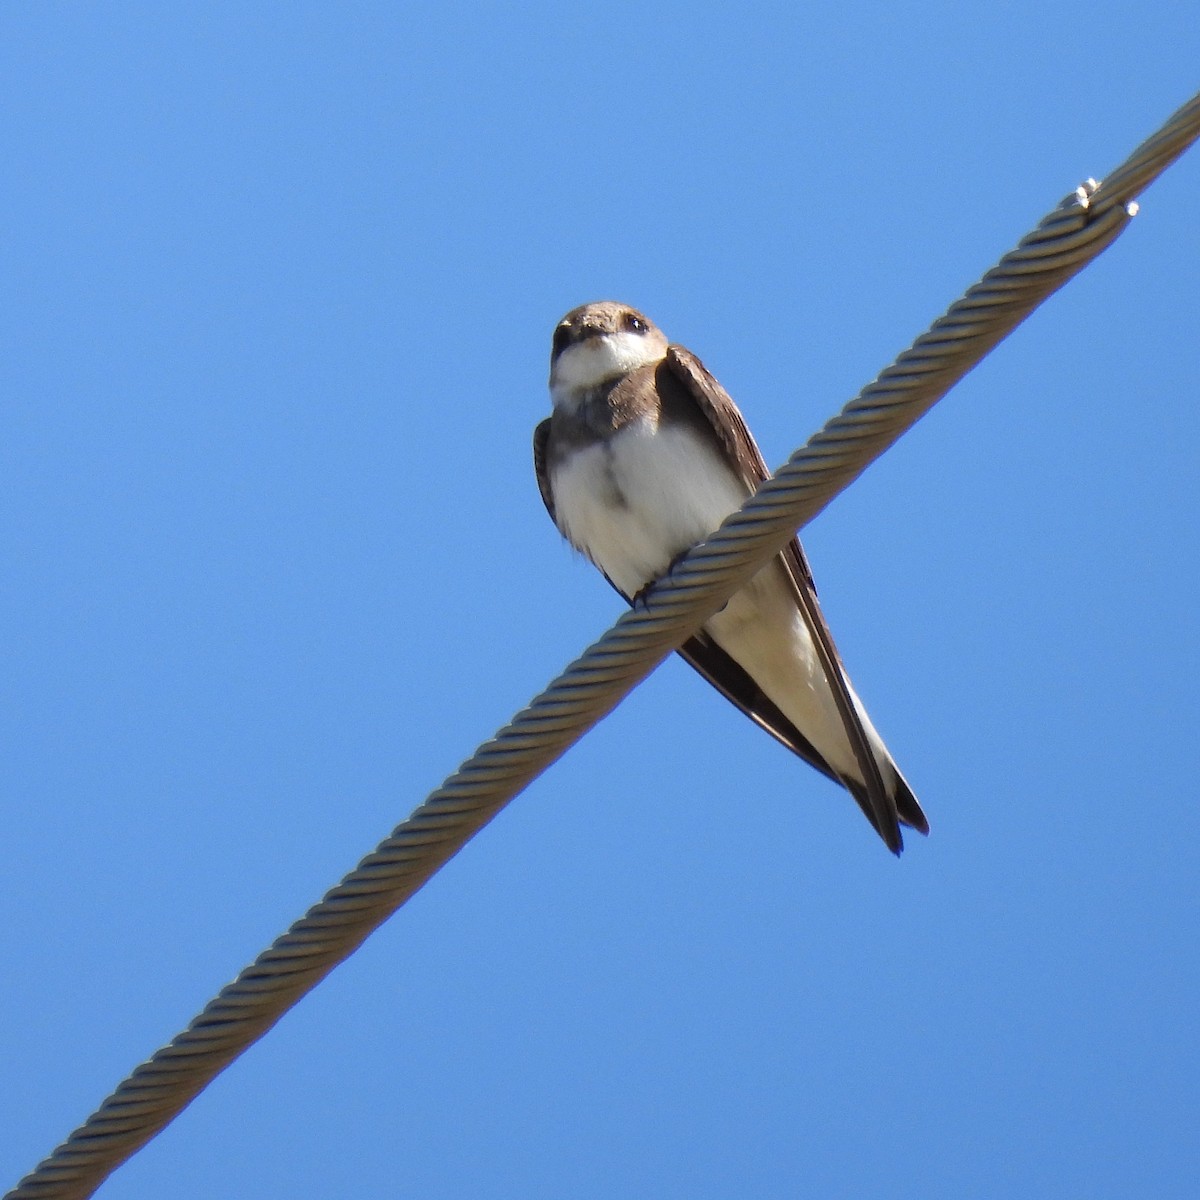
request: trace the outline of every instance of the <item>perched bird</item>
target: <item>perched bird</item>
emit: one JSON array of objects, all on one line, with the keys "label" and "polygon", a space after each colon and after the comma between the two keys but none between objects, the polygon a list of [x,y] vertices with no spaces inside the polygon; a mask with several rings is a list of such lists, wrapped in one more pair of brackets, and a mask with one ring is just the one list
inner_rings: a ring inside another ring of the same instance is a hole
[{"label": "perched bird", "polygon": [[[630,602],[668,570],[679,556],[706,538],[769,477],[764,460],[732,399],[693,353],[669,341],[645,315],[623,304],[605,301],[578,306],[560,321],[553,336],[550,379],[553,414],[535,428],[534,461],[541,497],[561,534],[596,565],[614,587]],[[901,853],[901,823],[927,834],[927,819],[849,682],[819,606],[809,566],[796,538],[678,650],[681,656],[744,713],[817,770],[845,786],[891,851]]]}]

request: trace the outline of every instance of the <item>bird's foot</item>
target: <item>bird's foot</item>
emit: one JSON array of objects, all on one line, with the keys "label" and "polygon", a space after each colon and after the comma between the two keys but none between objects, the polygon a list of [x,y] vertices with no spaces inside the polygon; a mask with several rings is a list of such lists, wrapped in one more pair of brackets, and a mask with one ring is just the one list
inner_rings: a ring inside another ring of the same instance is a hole
[{"label": "bird's foot", "polygon": [[687,547],[675,555],[669,562],[665,570],[659,575],[647,582],[634,596],[631,601],[631,606],[635,609],[644,609],[647,605],[649,595],[655,587],[665,579],[671,576],[680,563],[684,560],[694,547]]}]

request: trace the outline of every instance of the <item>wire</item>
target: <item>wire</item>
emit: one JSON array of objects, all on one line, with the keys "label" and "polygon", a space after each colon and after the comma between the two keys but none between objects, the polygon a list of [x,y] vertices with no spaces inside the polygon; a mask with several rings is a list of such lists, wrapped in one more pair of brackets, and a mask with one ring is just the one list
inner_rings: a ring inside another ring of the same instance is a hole
[{"label": "wire", "polygon": [[1200,94],[1181,109],[1100,186],[1090,180],[1065,200],[852,402],[789,459],[776,476],[649,592],[644,605],[630,611],[451,776],[346,877],[215,997],[182,1033],[133,1071],[83,1124],[5,1198],[76,1200],[91,1195],[110,1173],[173,1119],[217,1074],[261,1036],[418,889],[513,797],[568,749],[738,590],[760,567],[1042,302],[1114,241],[1136,211],[1134,198],[1200,135]]}]

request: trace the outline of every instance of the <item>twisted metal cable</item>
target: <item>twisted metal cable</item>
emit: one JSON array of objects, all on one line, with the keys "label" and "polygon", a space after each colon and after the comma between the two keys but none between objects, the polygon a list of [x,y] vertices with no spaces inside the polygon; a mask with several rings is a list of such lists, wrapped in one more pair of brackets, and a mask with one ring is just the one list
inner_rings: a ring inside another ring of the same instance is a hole
[{"label": "twisted metal cable", "polygon": [[1115,240],[1137,208],[1131,201],[1200,135],[1200,94],[1130,156],[1103,186],[1089,180],[1051,213],[882,374],[787,462],[777,475],[648,594],[645,605],[628,612],[504,729],[486,743],[344,879],[212,1000],[187,1028],[123,1081],[94,1114],[12,1191],[4,1200],[77,1200],[91,1195],[109,1174],[175,1117],[218,1073],[266,1031],[416,891],[512,798],[594,725],[736,591],[806,523],[868,466],[1036,307]]}]

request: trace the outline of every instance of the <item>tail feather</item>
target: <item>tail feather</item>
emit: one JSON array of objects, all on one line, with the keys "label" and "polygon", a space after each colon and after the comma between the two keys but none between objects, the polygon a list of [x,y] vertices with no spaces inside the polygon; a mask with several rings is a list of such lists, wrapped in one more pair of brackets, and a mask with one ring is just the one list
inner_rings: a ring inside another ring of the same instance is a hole
[{"label": "tail feather", "polygon": [[896,783],[891,796],[900,823],[881,830],[865,786],[857,781],[844,779],[840,780],[854,798],[867,818],[888,846],[898,855],[904,847],[899,825],[905,825],[924,835],[929,834],[929,823],[913,791],[898,770],[892,765]]},{"label": "tail feather", "polygon": [[896,774],[897,785],[894,798],[898,815],[901,822],[923,835],[929,835],[929,823],[915,795],[905,779],[897,769]]}]

